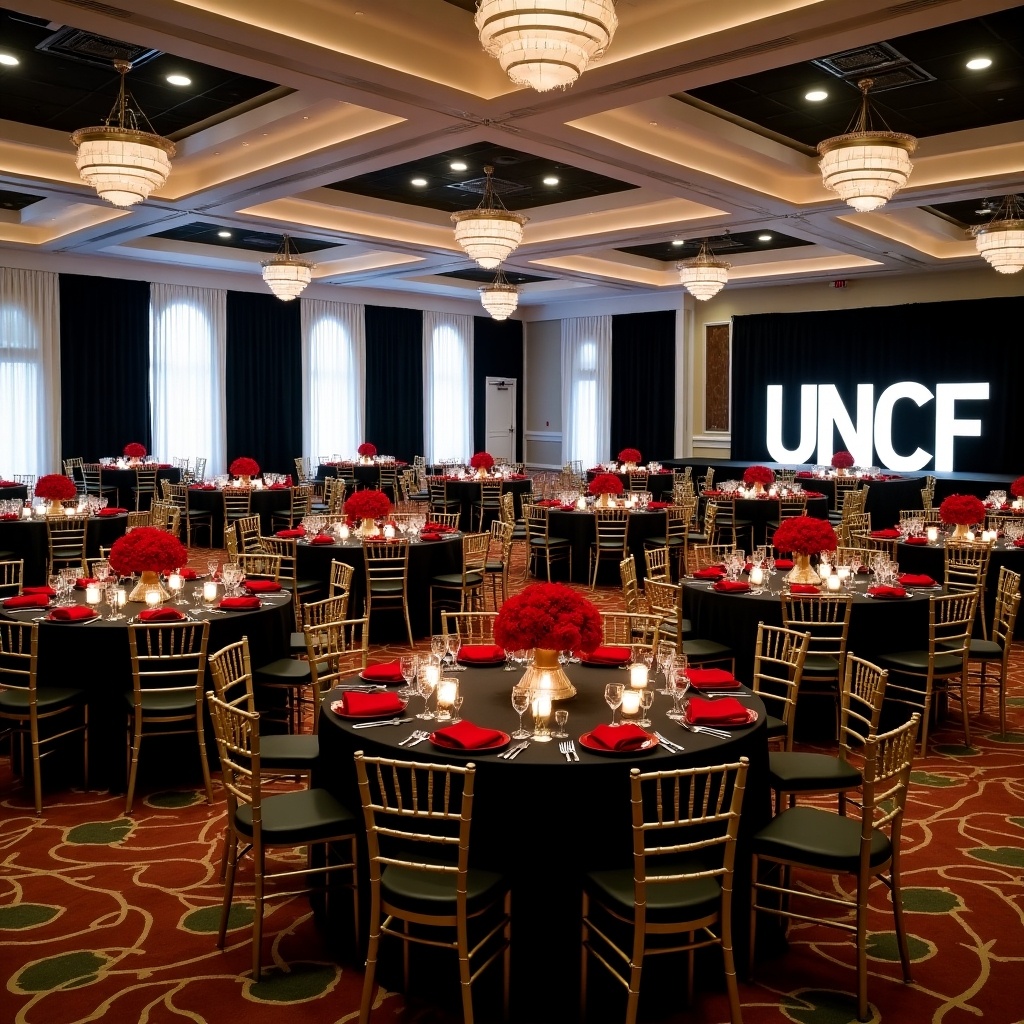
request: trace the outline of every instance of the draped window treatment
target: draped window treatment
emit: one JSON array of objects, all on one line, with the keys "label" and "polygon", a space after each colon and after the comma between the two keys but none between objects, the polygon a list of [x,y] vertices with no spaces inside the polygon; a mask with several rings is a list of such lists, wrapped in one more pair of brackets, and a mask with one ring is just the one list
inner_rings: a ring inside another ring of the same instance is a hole
[{"label": "draped window treatment", "polygon": [[0,475],[23,474],[43,475],[62,471],[59,446],[61,429],[58,277],[54,273],[4,268],[0,268]]},{"label": "draped window treatment", "polygon": [[303,452],[313,460],[329,460],[333,456],[354,458],[359,444],[364,440],[366,339],[364,309],[363,305],[316,299],[301,299],[302,377],[306,399],[303,414]]},{"label": "draped window treatment", "polygon": [[152,283],[150,295],[150,378],[153,454],[162,459],[207,457],[207,476],[226,472],[225,385],[226,336],[226,292],[222,290]]},{"label": "draped window treatment", "polygon": [[420,310],[367,305],[365,309],[366,337],[366,418],[365,439],[375,444],[380,454],[390,454],[411,463],[415,455],[423,455],[424,391],[422,327],[423,315]]},{"label": "draped window treatment", "polygon": [[469,316],[426,311],[423,315],[423,341],[425,390],[424,417],[424,434],[427,462],[438,462],[450,459],[465,460],[473,452],[473,318]]},{"label": "draped window treatment", "polygon": [[563,427],[563,463],[580,461],[586,469],[609,459],[610,447],[612,339],[612,318],[608,316],[565,319],[561,321],[562,419]]}]

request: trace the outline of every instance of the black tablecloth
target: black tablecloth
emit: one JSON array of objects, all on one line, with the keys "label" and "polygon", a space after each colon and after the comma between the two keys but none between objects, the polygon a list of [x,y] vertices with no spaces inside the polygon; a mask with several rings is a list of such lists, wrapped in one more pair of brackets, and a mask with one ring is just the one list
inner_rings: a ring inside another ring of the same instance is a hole
[{"label": "black tablecloth", "polygon": [[[581,511],[565,511],[553,508],[548,519],[550,536],[568,538],[572,549],[572,582],[589,583],[588,569],[590,547],[596,535],[595,516],[593,510]],[[631,512],[627,535],[628,549],[634,556],[638,579],[645,575],[644,540],[652,536],[664,536],[666,531],[666,517],[663,510]],[[602,561],[598,582],[615,585],[619,583],[618,564],[609,557]],[[552,564],[552,580],[565,579],[568,570],[564,562]],[[542,578],[547,579],[542,564],[541,569]]]},{"label": "black tablecloth", "polygon": [[[642,477],[644,482],[644,489],[651,493],[656,499],[671,500],[673,488],[674,475],[671,470],[665,470],[661,472],[642,474],[615,473],[626,491],[630,490],[630,481]],[[607,471],[599,469],[589,469],[586,474],[587,483]]]},{"label": "black tablecloth", "polygon": [[[766,544],[767,524],[771,521],[777,521],[779,516],[779,501],[771,498],[736,499],[735,512],[737,520],[750,522],[753,534],[753,546],[760,546]],[[828,502],[825,496],[808,497],[806,505],[806,515],[822,519],[828,519]],[[701,523],[704,510],[704,504],[707,499],[702,495],[698,506],[697,523]],[[745,538],[739,537],[741,544]]]},{"label": "black tablecloth", "polygon": [[[133,490],[137,482],[137,477],[135,469],[122,468],[114,468],[103,466],[101,470],[101,483],[103,488],[114,487],[118,490],[112,503],[134,509],[135,505]],[[181,475],[180,469],[170,466],[159,466],[157,473],[157,489],[158,495],[160,490],[160,481],[165,479],[172,483],[180,483]],[[77,480],[82,480],[81,472],[76,469],[75,474]]]},{"label": "black tablecloth", "polygon": [[[253,489],[250,498],[250,514],[260,516],[260,533],[268,535],[275,531],[271,513],[277,511],[286,511],[290,508],[291,498],[291,487]],[[189,492],[189,506],[191,510],[207,512],[211,513],[213,520],[213,536],[215,540],[223,537],[223,492],[219,489],[206,489],[192,487]]]},{"label": "black tablecloth", "polygon": [[24,485],[16,484],[11,486],[0,487],[0,500],[8,500],[19,499],[24,502],[27,498],[28,488]]},{"label": "black tablecloth", "polygon": [[[481,482],[476,479],[448,479],[446,492],[449,499],[456,499],[461,502],[460,513],[460,526],[465,531],[475,531],[477,524],[472,503],[479,501],[481,496]],[[532,480],[527,477],[519,477],[504,481],[503,492],[512,492],[516,517],[522,517],[522,496],[530,492],[532,487]]]},{"label": "black tablecloth", "polygon": [[[508,872],[512,878],[512,1010],[518,1021],[557,1020],[561,1012],[573,1019],[578,1002],[580,878],[584,871],[632,863],[629,770],[635,766],[647,771],[726,763],[747,755],[751,762],[744,802],[734,901],[734,927],[737,961],[745,964],[748,927],[749,858],[744,849],[748,837],[766,822],[770,814],[764,708],[755,696],[743,700],[762,716],[756,725],[734,730],[730,741],[690,734],[665,716],[671,705],[668,697],[656,696],[651,713],[652,727],[684,745],[683,754],[669,754],[662,747],[647,754],[612,756],[591,753],[581,747],[577,737],[611,718],[602,694],[605,682],[622,680],[627,674],[615,668],[567,667],[578,693],[574,699],[556,704],[569,710],[568,733],[577,740],[580,763],[566,763],[555,742],[533,743],[510,763],[492,753],[459,757],[425,742],[409,749],[396,744],[422,723],[356,730],[328,709],[332,697],[328,694],[320,726],[321,753],[315,781],[333,791],[345,805],[359,813],[352,752],[430,762],[473,761],[477,766],[470,862]],[[518,723],[509,698],[519,674],[488,667],[458,673],[465,720],[511,733]],[[413,698],[407,714],[422,709],[422,698]],[[395,942],[384,946],[383,956],[395,956]],[[338,926],[351,928],[347,915]],[[545,1008],[538,1018],[538,998]]]},{"label": "black tablecloth", "polygon": [[[23,581],[25,585],[37,585],[45,582],[48,547],[46,524],[43,518],[34,518],[30,520],[0,521],[0,549],[14,551],[14,559],[24,560]],[[109,516],[91,516],[87,527],[86,540],[87,558],[99,557],[99,547],[110,547],[116,539],[124,535],[128,516],[122,513]]]}]

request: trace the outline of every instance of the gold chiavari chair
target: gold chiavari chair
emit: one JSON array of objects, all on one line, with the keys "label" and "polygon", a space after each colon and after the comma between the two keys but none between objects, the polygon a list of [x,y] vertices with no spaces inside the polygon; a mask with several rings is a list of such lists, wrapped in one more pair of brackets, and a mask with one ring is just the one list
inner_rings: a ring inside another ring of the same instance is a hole
[{"label": "gold chiavari chair", "polygon": [[629,554],[628,543],[628,531],[630,519],[630,509],[618,507],[615,508],[595,508],[593,513],[595,524],[595,537],[590,546],[589,554],[588,575],[590,579],[590,588],[595,590],[601,560],[613,560],[616,565]]},{"label": "gold chiavari chair", "polygon": [[225,488],[221,491],[224,533],[233,528],[238,521],[251,515],[251,489],[246,487],[238,488]]},{"label": "gold chiavari chair", "polygon": [[645,563],[645,578],[671,582],[670,556],[669,547],[645,547],[644,553]]},{"label": "gold chiavari chair", "polygon": [[85,515],[62,515],[46,515],[46,521],[48,548],[48,576],[63,567],[77,567],[81,576],[87,573],[86,559],[86,540],[89,517]]},{"label": "gold chiavari chair", "polygon": [[208,542],[212,547],[212,528],[213,518],[211,512],[204,510],[191,508],[188,484],[173,484],[165,480],[162,484],[167,499],[172,502],[179,511],[181,519],[185,524],[186,530],[186,545],[191,547],[193,543],[193,533],[203,530],[207,531]]},{"label": "gold chiavari chair", "polygon": [[620,580],[625,610],[629,612],[640,612],[644,610],[642,605],[636,570],[635,557],[631,553],[619,563]]},{"label": "gold chiavari chair", "polygon": [[428,590],[431,632],[433,628],[435,608],[448,607],[454,602],[459,611],[473,610],[482,611],[484,604],[484,585],[490,537],[489,533],[462,534],[461,567],[460,572],[439,574],[432,577]]},{"label": "gold chiavari chair", "polygon": [[561,561],[568,561],[569,578],[572,576],[572,549],[568,538],[552,535],[549,529],[549,507],[531,504],[524,507],[529,557],[529,572],[536,577],[540,575],[542,565],[550,583],[552,565]]},{"label": "gold chiavari chair", "polygon": [[388,541],[368,541],[363,544],[364,568],[366,579],[366,617],[372,620],[373,611],[399,611],[404,618],[409,646],[414,646],[408,607],[409,540],[405,537]]},{"label": "gold chiavari chair", "polygon": [[23,565],[23,560],[8,559],[0,562],[0,599],[20,595],[22,590],[24,570]]},{"label": "gold chiavari chair", "polygon": [[792,750],[796,708],[807,653],[811,636],[809,632],[783,627],[768,626],[761,622],[758,628],[752,689],[766,705],[768,744],[781,744],[784,750]]}]

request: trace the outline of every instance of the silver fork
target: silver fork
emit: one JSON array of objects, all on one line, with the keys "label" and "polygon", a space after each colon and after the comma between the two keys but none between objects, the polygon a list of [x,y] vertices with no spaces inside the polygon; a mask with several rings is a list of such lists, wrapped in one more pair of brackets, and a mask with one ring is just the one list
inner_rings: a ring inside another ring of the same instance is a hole
[{"label": "silver fork", "polygon": [[559,749],[565,758],[567,762],[571,762],[572,760],[571,754],[568,741],[564,741],[559,744]]},{"label": "silver fork", "polygon": [[574,761],[579,762],[579,757],[575,747],[575,743],[573,740],[569,740],[568,743],[569,751]]},{"label": "silver fork", "polygon": [[503,752],[496,755],[500,758],[505,759],[510,759],[527,745],[524,740],[519,742]]},{"label": "silver fork", "polygon": [[420,730],[415,730],[407,737],[400,741],[398,745],[409,747],[414,746],[423,741],[429,736],[428,732]]},{"label": "silver fork", "polygon": [[722,739],[731,739],[731,733],[710,727],[691,724],[684,719],[680,719],[680,724],[689,731],[693,733],[704,734]]},{"label": "silver fork", "polygon": [[661,732],[655,731],[654,734],[661,744],[667,749],[669,753],[674,753],[683,752],[684,748],[680,745],[664,736]]}]

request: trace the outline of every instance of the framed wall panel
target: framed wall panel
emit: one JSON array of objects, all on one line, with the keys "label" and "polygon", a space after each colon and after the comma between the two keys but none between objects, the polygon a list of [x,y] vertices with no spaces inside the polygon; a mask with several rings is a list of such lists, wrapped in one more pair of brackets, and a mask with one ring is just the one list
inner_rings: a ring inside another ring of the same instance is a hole
[{"label": "framed wall panel", "polygon": [[705,324],[705,358],[704,433],[723,433],[730,431],[730,391],[731,357],[730,323]]}]

